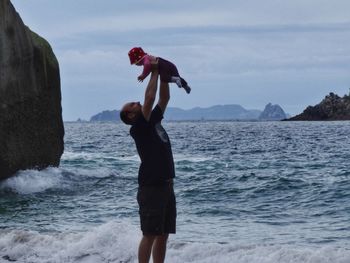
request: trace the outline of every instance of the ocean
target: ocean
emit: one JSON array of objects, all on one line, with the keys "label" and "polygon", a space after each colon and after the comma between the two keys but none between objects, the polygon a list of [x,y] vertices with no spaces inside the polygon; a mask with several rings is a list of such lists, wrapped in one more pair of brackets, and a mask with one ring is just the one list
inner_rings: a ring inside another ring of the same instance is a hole
[{"label": "ocean", "polygon": [[[175,190],[178,208],[177,233],[169,238],[166,262],[173,263],[196,262],[217,263],[307,263],[350,263],[350,122],[213,122],[163,122],[171,140],[176,168]],[[49,168],[41,171],[29,170],[18,172],[15,176],[0,183],[0,262],[62,262],[66,263],[137,262],[137,248],[141,236],[136,198],[139,158],[127,126],[119,123],[73,123],[65,123],[65,150],[59,168]]]}]

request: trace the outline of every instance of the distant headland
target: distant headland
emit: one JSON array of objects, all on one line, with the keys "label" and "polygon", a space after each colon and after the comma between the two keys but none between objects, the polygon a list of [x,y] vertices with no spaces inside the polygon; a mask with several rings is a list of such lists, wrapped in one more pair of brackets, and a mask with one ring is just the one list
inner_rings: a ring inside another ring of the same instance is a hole
[{"label": "distant headland", "polygon": [[[251,121],[257,121],[261,120],[266,121],[270,121],[286,119],[289,115],[287,115],[279,105],[273,105],[270,103],[268,103],[263,111],[254,109],[246,109],[241,106],[236,104],[222,105],[217,105],[205,108],[197,107],[190,109],[186,110],[179,108],[171,107],[167,108],[164,116],[166,120],[173,121],[199,121],[222,120]],[[120,121],[119,112],[118,110],[112,110],[110,111],[106,110],[91,117],[89,122],[116,122]]]}]

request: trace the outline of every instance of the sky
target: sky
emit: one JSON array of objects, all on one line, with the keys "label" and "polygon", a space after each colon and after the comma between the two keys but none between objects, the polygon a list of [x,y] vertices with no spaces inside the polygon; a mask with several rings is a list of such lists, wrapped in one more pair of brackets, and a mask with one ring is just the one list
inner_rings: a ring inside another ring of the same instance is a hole
[{"label": "sky", "polygon": [[64,121],[74,121],[79,118],[87,120],[92,116],[104,110],[118,110],[128,101],[142,101],[148,78],[142,83],[137,83],[137,77],[142,71],[141,67],[131,66],[127,54],[132,47],[140,46],[149,54],[167,59],[175,63],[182,77],[186,79],[193,90],[188,96],[185,91],[171,83],[171,98],[169,106],[187,109],[195,107],[207,107],[215,105],[238,104],[247,109],[263,110],[267,103],[278,104],[288,113],[292,115],[300,113],[309,105],[316,105],[331,91],[341,96],[349,94],[350,82],[350,0],[222,0],[218,1],[202,0],[180,0],[172,1],[150,0],[131,0],[125,1],[109,0],[11,0],[14,6],[24,22],[31,29],[49,41],[59,62],[61,79],[63,117]]}]

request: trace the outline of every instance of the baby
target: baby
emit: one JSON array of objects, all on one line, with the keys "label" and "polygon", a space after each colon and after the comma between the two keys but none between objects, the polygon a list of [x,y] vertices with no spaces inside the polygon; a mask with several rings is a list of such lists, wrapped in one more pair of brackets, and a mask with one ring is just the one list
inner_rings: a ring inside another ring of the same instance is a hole
[{"label": "baby", "polygon": [[142,74],[138,77],[138,81],[142,82],[150,73],[153,65],[154,66],[158,67],[158,70],[160,77],[161,82],[171,83],[176,83],[179,88],[184,88],[187,93],[189,94],[191,90],[186,81],[182,78],[181,78],[175,65],[171,62],[161,58],[150,55],[144,52],[141,47],[133,47],[128,53],[129,58],[132,65],[134,64],[138,66],[143,66],[143,70]]}]

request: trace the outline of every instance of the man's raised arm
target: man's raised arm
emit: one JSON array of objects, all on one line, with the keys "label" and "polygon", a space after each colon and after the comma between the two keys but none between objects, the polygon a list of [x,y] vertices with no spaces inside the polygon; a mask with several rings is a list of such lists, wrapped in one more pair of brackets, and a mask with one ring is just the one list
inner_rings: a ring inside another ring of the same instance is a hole
[{"label": "man's raised arm", "polygon": [[142,111],[144,118],[148,121],[149,121],[152,111],[153,106],[155,99],[157,90],[158,76],[158,71],[152,71],[151,76],[146,89],[145,94],[144,102],[142,106]]},{"label": "man's raised arm", "polygon": [[170,97],[169,84],[165,82],[161,82],[160,87],[159,93],[159,97],[158,104],[161,109],[163,113],[163,115],[165,111],[168,103],[170,99]]}]

